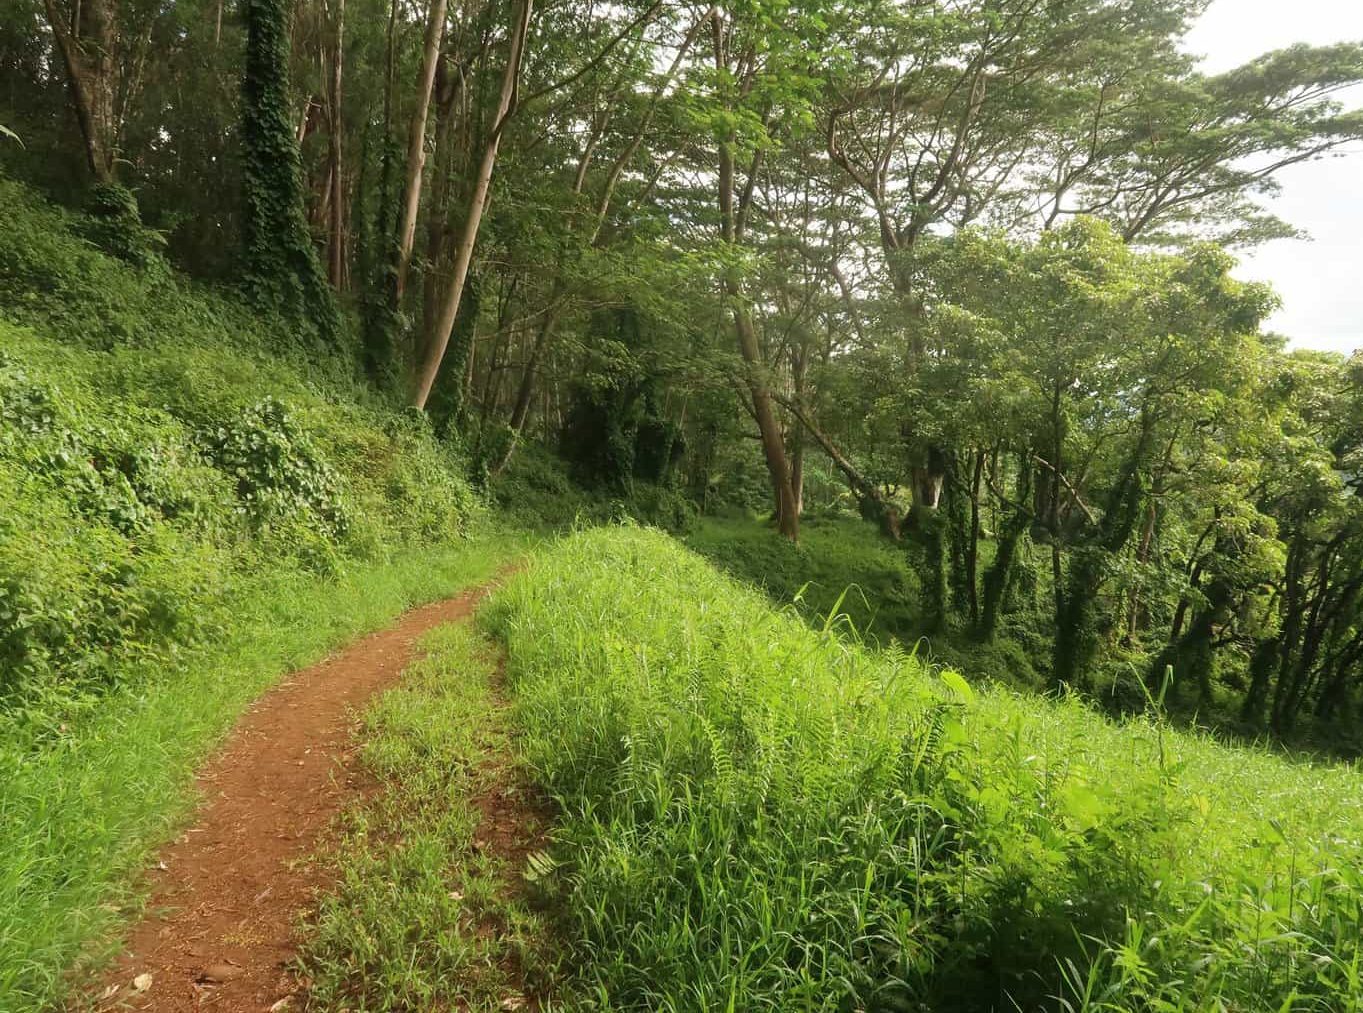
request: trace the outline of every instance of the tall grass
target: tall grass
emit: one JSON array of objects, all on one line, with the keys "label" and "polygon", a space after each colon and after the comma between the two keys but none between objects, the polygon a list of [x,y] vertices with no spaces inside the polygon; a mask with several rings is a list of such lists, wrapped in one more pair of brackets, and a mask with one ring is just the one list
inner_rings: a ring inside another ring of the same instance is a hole
[{"label": "tall grass", "polygon": [[167,840],[191,810],[193,770],[249,703],[282,673],[314,660],[359,633],[382,626],[407,606],[451,594],[486,578],[506,559],[510,546],[492,540],[405,554],[386,565],[354,568],[335,581],[287,570],[241,602],[228,638],[171,673],[159,665],[115,692],[39,748],[21,740],[0,742],[0,1010],[13,1013],[44,1008],[60,997],[81,967],[101,961],[116,946],[119,927],[140,906],[148,886],[143,873],[155,848]]},{"label": "tall grass", "polygon": [[486,616],[506,645],[526,761],[559,804],[555,876],[580,1008],[623,1010],[1348,1010],[1360,1008],[1363,779],[1347,767],[1313,766],[1167,729],[1156,718],[1116,725],[1071,702],[1054,703],[996,688],[977,694],[954,672],[935,673],[900,651],[873,653],[782,614],[658,532],[621,529],[575,534],[546,552],[499,594]]}]

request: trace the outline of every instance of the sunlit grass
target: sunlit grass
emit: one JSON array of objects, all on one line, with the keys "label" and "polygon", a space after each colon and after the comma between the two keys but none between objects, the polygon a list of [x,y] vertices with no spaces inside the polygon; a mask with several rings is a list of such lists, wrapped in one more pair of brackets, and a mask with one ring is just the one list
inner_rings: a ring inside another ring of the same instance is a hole
[{"label": "sunlit grass", "polygon": [[658,532],[620,529],[577,534],[545,552],[495,599],[488,620],[506,643],[527,762],[561,807],[552,882],[563,911],[580,1007],[625,1010],[1081,1009],[1094,1010],[1351,1010],[1360,1008],[1359,948],[1363,922],[1363,779],[1351,767],[1305,764],[1166,728],[1156,719],[1114,725],[1076,702],[1056,703],[999,689],[980,692],[901,653],[867,651],[779,612]]}]

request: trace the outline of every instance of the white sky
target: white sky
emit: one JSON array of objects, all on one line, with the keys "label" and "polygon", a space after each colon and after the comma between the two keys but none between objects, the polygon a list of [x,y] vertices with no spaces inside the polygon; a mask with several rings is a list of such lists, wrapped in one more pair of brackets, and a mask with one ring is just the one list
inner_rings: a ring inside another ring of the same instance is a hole
[{"label": "white sky", "polygon": [[[1363,347],[1363,144],[1355,144],[1341,156],[1291,167],[1278,175],[1284,191],[1269,205],[1281,218],[1311,234],[1312,241],[1278,240],[1244,255],[1239,277],[1271,282],[1283,300],[1283,308],[1267,325],[1290,338],[1295,346],[1348,352]],[[1300,41],[1315,44],[1363,40],[1363,0],[1215,0],[1187,39],[1188,51],[1204,56],[1207,71],[1231,68],[1262,52]],[[1349,106],[1363,105],[1362,87],[1353,89],[1343,98]]]}]

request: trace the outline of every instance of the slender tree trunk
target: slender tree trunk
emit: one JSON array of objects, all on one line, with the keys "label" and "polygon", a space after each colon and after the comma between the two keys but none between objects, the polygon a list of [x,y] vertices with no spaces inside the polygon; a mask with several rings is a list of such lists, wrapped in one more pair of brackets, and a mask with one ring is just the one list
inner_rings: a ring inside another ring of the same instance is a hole
[{"label": "slender tree trunk", "polygon": [[[448,63],[442,57],[437,66],[434,98],[437,104],[434,146],[432,153],[430,199],[427,221],[425,256],[428,265],[423,279],[422,324],[419,335],[413,335],[413,368],[425,353],[424,341],[434,332],[440,309],[441,282],[446,264],[446,244],[450,234],[449,211],[451,196],[451,178],[454,173],[456,108],[462,89],[462,75],[457,75],[451,80]],[[465,128],[459,134],[466,139],[470,132]]]},{"label": "slender tree trunk", "polygon": [[423,48],[423,59],[409,133],[402,215],[399,230],[398,257],[394,284],[396,301],[400,302],[405,286],[406,277],[412,256],[421,194],[425,152],[426,123],[439,60],[439,51],[445,24],[446,0],[431,0]]},{"label": "slender tree trunk", "polygon": [[[548,345],[549,338],[557,321],[557,313],[551,309],[547,313],[526,355],[521,377],[508,425],[518,436],[524,428],[533,399],[535,380],[540,362]],[[496,470],[500,471],[508,461],[503,459]],[[512,448],[508,447],[507,460],[511,456]]]},{"label": "slender tree trunk", "polygon": [[859,507],[863,518],[877,522],[890,540],[897,542],[901,539],[901,519],[897,507],[886,499],[874,483],[863,475],[822,430],[808,413],[796,403],[783,402],[801,424],[802,428],[810,434],[844,477],[848,486],[858,498]]},{"label": "slender tree trunk", "polygon": [[329,143],[329,234],[328,267],[329,280],[333,288],[340,292],[344,284],[345,243],[344,224],[344,196],[342,154],[343,114],[342,97],[345,0],[333,0],[335,5],[333,18],[334,42],[331,61],[330,102],[331,117]]},{"label": "slender tree trunk", "polygon": [[[1141,623],[1142,604],[1139,584],[1131,589],[1128,606],[1127,628],[1125,640],[1129,647],[1134,647]],[[1147,513],[1137,557],[1139,563],[1145,565],[1148,561],[1153,541],[1157,515],[1157,501],[1152,497]]]},{"label": "slender tree trunk", "polygon": [[1022,455],[1019,464],[1016,501],[1007,505],[1010,511],[999,526],[995,558],[985,572],[982,583],[981,622],[979,632],[981,639],[988,640],[993,638],[1006,604],[1006,597],[1018,545],[1034,517],[1027,505],[1032,496],[1033,465],[1026,455]]},{"label": "slender tree trunk", "polygon": [[[798,540],[799,516],[783,434],[774,410],[772,396],[765,373],[765,364],[750,313],[742,294],[740,282],[733,269],[725,271],[724,288],[733,319],[740,353],[745,365],[744,374],[774,496],[777,526],[781,534],[793,541]],[[732,128],[720,141],[718,160],[718,195],[722,236],[726,244],[736,245],[742,237],[744,216],[755,180],[757,161],[749,175],[749,185],[736,209],[734,201],[735,174],[734,153],[735,136]],[[722,20],[716,12],[712,17],[716,69],[721,72],[729,71]]]},{"label": "slender tree trunk", "polygon": [[433,339],[419,371],[413,401],[415,407],[424,409],[439,371],[459,308],[468,271],[486,204],[502,130],[509,112],[519,77],[520,66],[532,11],[532,0],[521,0],[517,21],[512,33],[494,125],[483,152],[456,254],[452,276]]},{"label": "slender tree trunk", "polygon": [[746,307],[740,302],[741,296],[732,280],[726,280],[726,290],[730,298],[740,352],[748,368],[746,378],[770,479],[776,498],[776,519],[779,532],[792,541],[798,540],[799,513],[786,454],[785,440],[775,414],[771,394],[759,372],[763,365],[755,330]]},{"label": "slender tree trunk", "polygon": [[969,532],[965,555],[965,580],[967,592],[969,614],[972,625],[978,624],[980,617],[980,610],[978,576],[978,551],[980,532],[980,494],[986,454],[984,450],[978,450],[975,455],[970,491],[970,511]]},{"label": "slender tree trunk", "polygon": [[[707,15],[696,22],[683,40],[664,78],[655,88],[643,117],[630,142],[612,163],[603,185],[587,244],[593,247],[600,245],[602,231],[619,181],[641,146],[666,90],[705,23]],[[544,322],[525,364],[509,424],[513,435],[502,457],[490,471],[495,475],[504,470],[515,453],[534,393],[534,385],[541,360],[552,344],[561,313],[555,307],[568,291],[561,264],[547,301],[549,308]],[[594,128],[579,159],[571,191],[577,197],[584,191],[591,162],[599,142],[602,129]]]}]

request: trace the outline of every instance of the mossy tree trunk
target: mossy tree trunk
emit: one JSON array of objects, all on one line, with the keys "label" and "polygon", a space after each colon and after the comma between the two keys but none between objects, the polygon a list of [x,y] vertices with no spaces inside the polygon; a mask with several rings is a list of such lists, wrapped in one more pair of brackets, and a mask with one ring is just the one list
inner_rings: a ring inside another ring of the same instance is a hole
[{"label": "mossy tree trunk", "polygon": [[244,198],[242,279],[251,298],[310,328],[327,341],[335,341],[340,331],[339,312],[322,270],[308,230],[299,153],[289,108],[289,0],[242,0],[247,32],[241,114]]}]

